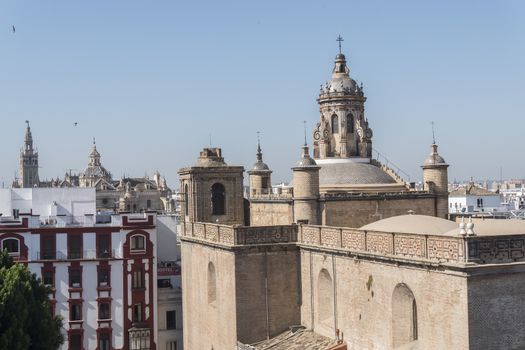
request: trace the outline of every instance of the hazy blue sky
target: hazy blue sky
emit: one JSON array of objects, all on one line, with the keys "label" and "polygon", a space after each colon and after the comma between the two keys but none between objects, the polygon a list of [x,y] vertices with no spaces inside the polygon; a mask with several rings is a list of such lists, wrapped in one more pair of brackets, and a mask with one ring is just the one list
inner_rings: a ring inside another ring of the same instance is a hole
[{"label": "hazy blue sky", "polygon": [[208,144],[211,133],[213,145],[221,146],[228,163],[250,167],[255,159],[256,131],[261,130],[264,159],[274,171],[273,182],[291,179],[290,167],[299,156],[303,135],[302,120],[308,120],[309,133],[319,118],[316,100],[320,85],[329,78],[337,48],[336,37],[341,34],[352,77],[363,82],[367,98],[366,114],[374,131],[373,146],[417,180],[422,177],[419,166],[428,153],[431,140],[431,121],[435,122],[440,152],[450,164],[450,178],[499,178],[500,165],[506,178],[525,178],[524,132],[525,70],[525,1],[193,1],[47,1],[0,0],[0,182],[10,183],[18,166],[18,153],[23,141],[25,119],[31,120],[34,140],[40,154],[41,178],[61,176],[69,168],[82,170],[86,165],[94,135],[105,167],[118,177],[124,174],[140,176],[158,169],[176,189],[177,169],[194,163],[200,149]]}]

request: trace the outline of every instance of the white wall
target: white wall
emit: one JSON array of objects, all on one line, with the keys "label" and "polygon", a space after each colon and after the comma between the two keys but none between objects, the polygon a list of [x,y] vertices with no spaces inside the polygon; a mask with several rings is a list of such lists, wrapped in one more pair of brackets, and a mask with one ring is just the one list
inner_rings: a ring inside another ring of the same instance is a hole
[{"label": "white wall", "polygon": [[[32,207],[34,216],[35,215],[47,216],[54,215],[83,216],[87,214],[96,214],[96,196],[94,188],[35,188],[33,190]],[[56,207],[56,214],[54,207]]]},{"label": "white wall", "polygon": [[33,215],[50,216],[60,215],[77,216],[81,217],[87,214],[96,214],[96,196],[94,188],[21,188],[19,189],[0,189],[0,213],[4,216],[12,216],[12,209],[18,209],[20,213],[28,213],[32,210]]},{"label": "white wall", "polygon": [[175,261],[179,260],[179,255],[177,252],[177,223],[175,215],[157,215],[157,261]]}]

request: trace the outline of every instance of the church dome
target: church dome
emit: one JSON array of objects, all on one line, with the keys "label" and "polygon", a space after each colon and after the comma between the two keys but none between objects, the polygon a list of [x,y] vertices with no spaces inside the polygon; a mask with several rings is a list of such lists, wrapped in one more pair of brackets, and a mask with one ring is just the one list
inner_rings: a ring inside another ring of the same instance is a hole
[{"label": "church dome", "polygon": [[258,144],[256,156],[256,161],[253,166],[250,172],[269,172],[270,170],[269,166],[265,163],[263,162],[262,151],[260,145],[260,141],[258,141]]},{"label": "church dome", "polygon": [[423,167],[427,166],[431,166],[448,165],[444,159],[444,158],[439,155],[437,150],[438,146],[436,144],[432,144],[431,146],[431,150],[432,150],[430,154],[425,160],[423,164]]},{"label": "church dome", "polygon": [[303,153],[301,158],[295,163],[295,167],[301,167],[305,168],[310,167],[317,167],[317,165],[316,161],[312,158],[311,158],[309,154],[309,149],[307,145],[303,146]]},{"label": "church dome", "polygon": [[85,169],[83,173],[84,177],[106,178],[110,178],[111,176],[109,172],[103,166],[99,165],[100,166],[89,166]]},{"label": "church dome", "polygon": [[357,82],[349,76],[350,70],[347,66],[345,55],[341,53],[338,53],[335,59],[335,63],[334,67],[332,71],[332,76],[331,80],[327,81],[324,87],[321,87],[321,95],[327,94],[338,93],[344,93],[344,95],[362,95],[362,88],[358,86]]},{"label": "church dome", "polygon": [[323,159],[318,161],[319,166],[321,167],[319,177],[320,185],[346,185],[391,184],[397,183],[396,180],[380,168],[367,162],[360,162],[350,159]]},{"label": "church dome", "polygon": [[256,161],[258,162],[255,162],[251,170],[252,171],[266,171],[270,170],[268,165],[265,163],[261,161]]}]

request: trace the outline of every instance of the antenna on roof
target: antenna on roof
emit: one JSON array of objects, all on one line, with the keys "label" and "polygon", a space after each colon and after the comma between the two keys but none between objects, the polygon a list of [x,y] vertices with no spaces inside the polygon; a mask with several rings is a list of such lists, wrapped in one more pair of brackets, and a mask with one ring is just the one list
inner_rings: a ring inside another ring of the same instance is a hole
[{"label": "antenna on roof", "polygon": [[434,123],[433,121],[431,122],[432,126],[432,130],[433,144],[436,144],[435,137]]},{"label": "antenna on roof", "polygon": [[209,140],[210,148],[212,147],[212,135],[210,132],[209,136]]}]

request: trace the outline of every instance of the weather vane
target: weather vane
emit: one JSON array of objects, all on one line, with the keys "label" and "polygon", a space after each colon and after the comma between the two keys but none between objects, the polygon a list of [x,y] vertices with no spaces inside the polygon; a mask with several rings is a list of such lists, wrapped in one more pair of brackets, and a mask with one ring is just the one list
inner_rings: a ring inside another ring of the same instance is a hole
[{"label": "weather vane", "polygon": [[435,138],[434,123],[433,121],[431,122],[432,128],[433,144],[436,144]]},{"label": "weather vane", "polygon": [[307,120],[303,121],[304,127],[304,146],[307,146],[307,138],[306,125],[307,121],[305,121]]},{"label": "weather vane", "polygon": [[341,44],[344,40],[341,36],[340,34],[337,39],[335,40],[339,42],[339,52],[341,55],[342,51]]}]

